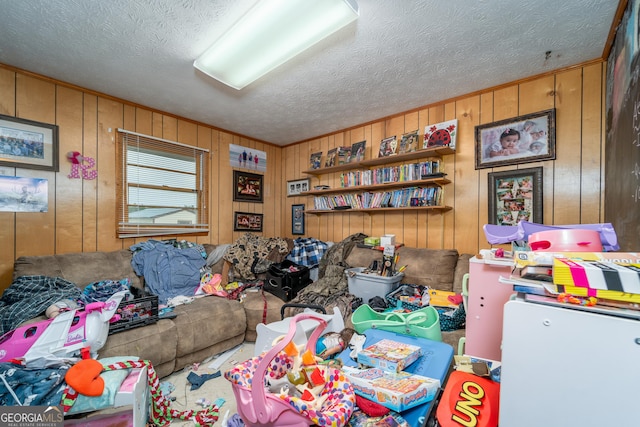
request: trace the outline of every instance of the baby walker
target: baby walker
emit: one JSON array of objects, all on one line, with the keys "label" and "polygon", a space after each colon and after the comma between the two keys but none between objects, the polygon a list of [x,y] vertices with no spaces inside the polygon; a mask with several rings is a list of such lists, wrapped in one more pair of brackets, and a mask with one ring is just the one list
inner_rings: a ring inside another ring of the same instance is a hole
[{"label": "baby walker", "polygon": [[270,393],[266,386],[266,376],[274,381],[281,379],[294,367],[294,360],[284,350],[292,341],[296,332],[296,323],[306,319],[312,319],[320,323],[311,334],[305,348],[315,356],[316,342],[328,324],[324,319],[313,313],[300,313],[292,318],[287,335],[274,345],[271,349],[259,356],[254,357],[236,366],[225,373],[225,378],[232,383],[232,389],[236,399],[238,413],[248,427],[305,427],[311,425],[316,425],[340,427],[345,425],[353,412],[355,403],[355,395],[352,386],[340,370],[330,366],[321,366],[325,370],[324,385],[318,396],[323,403],[318,408],[303,395],[298,397],[283,393]]}]

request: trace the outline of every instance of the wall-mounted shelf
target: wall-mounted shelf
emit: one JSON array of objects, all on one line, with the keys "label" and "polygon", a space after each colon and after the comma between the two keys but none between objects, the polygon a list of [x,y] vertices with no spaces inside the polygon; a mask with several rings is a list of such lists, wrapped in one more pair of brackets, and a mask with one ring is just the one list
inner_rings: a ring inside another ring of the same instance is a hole
[{"label": "wall-mounted shelf", "polygon": [[440,177],[438,178],[432,178],[417,180],[392,182],[381,184],[368,185],[362,186],[340,187],[322,190],[313,190],[306,192],[300,193],[299,196],[316,196],[321,195],[353,192],[376,191],[380,190],[384,191],[389,189],[429,185],[427,184],[443,186],[452,182],[449,179]]},{"label": "wall-mounted shelf", "polygon": [[448,147],[436,147],[434,148],[429,148],[406,153],[371,159],[329,167],[325,167],[316,169],[312,169],[304,171],[301,173],[317,176],[347,170],[367,168],[380,165],[403,162],[430,157],[438,157],[449,154],[454,154],[456,151]]},{"label": "wall-mounted shelf", "polygon": [[[452,182],[444,176],[435,176],[430,178],[411,180],[393,181],[369,185],[356,185],[309,191],[299,194],[303,196],[315,196],[314,207],[319,208],[305,211],[305,215],[315,215],[356,212],[362,212],[370,214],[393,211],[406,211],[410,210],[419,211],[444,212],[452,209],[452,207],[431,203],[441,203],[443,187]],[[302,172],[310,175],[319,176],[331,173],[356,170],[365,170],[370,169],[375,172],[375,166],[403,163],[407,164],[413,160],[435,158],[439,159],[438,164],[443,155],[454,154],[455,150],[448,147],[432,147],[432,148],[345,164],[309,170]],[[428,201],[426,206],[410,206],[408,197],[422,198],[423,202]],[[335,206],[354,206],[348,209],[329,209]],[[373,179],[361,180],[357,178],[354,182],[369,182]],[[358,208],[358,206],[385,206],[379,207]],[[411,172],[407,177],[416,175]],[[348,181],[341,176],[341,180]],[[364,193],[373,193],[371,196]],[[424,164],[429,164],[428,159]],[[379,175],[376,180],[381,180]],[[388,168],[393,170],[395,166]],[[410,190],[408,194],[405,189]]]},{"label": "wall-mounted shelf", "polygon": [[333,214],[342,213],[363,212],[369,214],[387,211],[425,210],[444,212],[453,209],[449,206],[409,206],[407,207],[390,207],[380,208],[358,209],[347,209],[325,210],[307,210],[303,213],[306,215],[312,215]]}]

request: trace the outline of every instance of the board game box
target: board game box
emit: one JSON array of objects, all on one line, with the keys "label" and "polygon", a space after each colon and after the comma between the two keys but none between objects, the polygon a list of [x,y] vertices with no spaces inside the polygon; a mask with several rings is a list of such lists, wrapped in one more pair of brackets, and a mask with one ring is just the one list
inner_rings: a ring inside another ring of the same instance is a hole
[{"label": "board game box", "polygon": [[358,363],[371,367],[375,367],[390,371],[398,372],[402,371],[412,363],[419,359],[421,355],[421,348],[417,346],[386,339],[382,340],[367,347],[358,353],[357,358]]},{"label": "board game box", "polygon": [[440,380],[405,372],[392,372],[377,368],[366,369],[362,370],[344,365],[343,371],[351,383],[356,394],[380,404],[392,410],[400,412],[433,400],[437,394],[440,387]]}]

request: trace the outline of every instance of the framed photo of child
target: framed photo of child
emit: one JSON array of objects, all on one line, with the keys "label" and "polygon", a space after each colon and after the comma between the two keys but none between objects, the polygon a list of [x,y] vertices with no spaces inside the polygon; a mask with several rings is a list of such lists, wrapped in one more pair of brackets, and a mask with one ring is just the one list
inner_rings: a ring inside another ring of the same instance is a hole
[{"label": "framed photo of child", "polygon": [[543,197],[542,193],[543,179],[542,167],[529,168],[488,173],[488,189],[489,201],[488,220],[489,224],[514,226],[520,221],[524,220],[537,223],[543,223]]},{"label": "framed photo of child", "polygon": [[475,168],[479,169],[556,159],[555,140],[555,108],[539,112],[477,126],[475,128],[476,145]]}]

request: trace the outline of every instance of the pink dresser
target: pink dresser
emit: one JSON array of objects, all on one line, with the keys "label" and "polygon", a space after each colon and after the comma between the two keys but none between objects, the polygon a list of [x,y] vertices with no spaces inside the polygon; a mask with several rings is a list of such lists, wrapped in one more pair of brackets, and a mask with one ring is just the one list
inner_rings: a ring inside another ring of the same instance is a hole
[{"label": "pink dresser", "polygon": [[486,261],[473,257],[470,261],[466,324],[465,353],[476,357],[498,361],[502,359],[501,350],[504,305],[514,293],[512,285],[498,283],[499,276],[509,277],[513,266],[511,262]]}]

